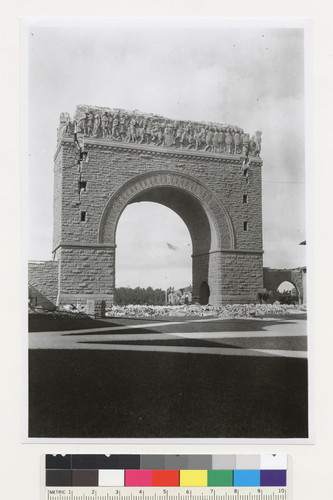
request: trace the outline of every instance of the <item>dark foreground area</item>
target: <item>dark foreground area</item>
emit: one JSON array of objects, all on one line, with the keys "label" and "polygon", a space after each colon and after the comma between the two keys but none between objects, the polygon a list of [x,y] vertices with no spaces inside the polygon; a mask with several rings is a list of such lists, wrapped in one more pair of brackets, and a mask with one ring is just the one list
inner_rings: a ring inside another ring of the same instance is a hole
[{"label": "dark foreground area", "polygon": [[304,438],[308,436],[307,407],[307,360],[281,357],[218,356],[156,352],[135,352],[121,351],[36,349],[29,352],[29,437],[70,438]]}]

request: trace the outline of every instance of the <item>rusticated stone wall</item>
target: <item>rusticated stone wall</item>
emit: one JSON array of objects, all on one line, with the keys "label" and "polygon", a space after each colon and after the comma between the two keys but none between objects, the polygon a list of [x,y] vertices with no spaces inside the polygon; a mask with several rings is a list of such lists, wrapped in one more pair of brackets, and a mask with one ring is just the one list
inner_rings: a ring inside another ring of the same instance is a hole
[{"label": "rusticated stone wall", "polygon": [[263,268],[263,273],[264,287],[269,290],[276,292],[281,283],[285,282],[285,281],[289,282],[295,286],[300,303],[306,303],[306,267],[302,267],[289,269],[281,269],[267,268]]},{"label": "rusticated stone wall", "polygon": [[[128,204],[140,201],[151,201],[163,204],[173,210],[183,219],[189,230],[193,246],[193,295],[198,296],[201,283],[207,281],[210,291],[209,303],[255,301],[258,290],[262,288],[262,243],[261,160],[258,156],[260,150],[236,148],[236,143],[233,151],[203,147],[197,148],[176,141],[176,124],[173,132],[167,131],[162,133],[167,134],[161,144],[147,140],[140,141],[127,136],[103,135],[101,128],[86,130],[84,141],[75,133],[69,117],[58,135],[58,145],[55,158],[54,209],[54,252],[59,264],[59,283],[58,304],[93,298],[103,300],[108,304],[112,303],[116,278],[115,273],[116,229],[119,218]],[[234,128],[230,133],[235,137],[242,130]],[[219,127],[205,124],[206,130]],[[83,160],[83,149],[87,158]],[[200,129],[199,123],[194,128]],[[170,138],[173,133],[174,143]]]},{"label": "rusticated stone wall", "polygon": [[28,266],[29,300],[32,306],[40,306],[46,309],[54,309],[56,303],[58,291],[58,262],[54,261],[29,261]]},{"label": "rusticated stone wall", "polygon": [[112,305],[114,297],[115,280],[114,265],[114,259],[115,251],[114,247],[99,247],[69,246],[65,245],[60,248],[58,253],[59,267],[59,291],[61,291],[61,303],[69,303],[84,302],[85,299],[105,300],[107,306]]}]

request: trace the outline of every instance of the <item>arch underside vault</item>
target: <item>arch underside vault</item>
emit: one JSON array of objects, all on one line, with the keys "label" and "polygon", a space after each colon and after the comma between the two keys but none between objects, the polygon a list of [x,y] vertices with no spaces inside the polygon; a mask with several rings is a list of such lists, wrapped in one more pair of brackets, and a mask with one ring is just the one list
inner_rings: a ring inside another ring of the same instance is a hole
[{"label": "arch underside vault", "polygon": [[213,193],[196,180],[188,176],[177,174],[171,174],[163,171],[137,176],[127,183],[114,194],[106,205],[101,221],[99,231],[99,242],[115,244],[115,233],[120,215],[128,204],[143,201],[147,201],[159,203],[171,209],[181,217],[188,228],[191,236],[194,254],[226,248],[234,248],[234,237],[232,225],[226,210],[221,203],[216,200]]},{"label": "arch underside vault", "polygon": [[233,249],[235,242],[234,232],[230,218],[224,206],[216,198],[212,192],[195,179],[187,175],[158,171],[147,174],[136,176],[119,189],[110,199],[106,206],[100,222],[98,242],[103,243],[115,244],[115,234],[118,221],[121,214],[128,204],[143,201],[157,202],[169,208],[179,215],[187,226],[191,236],[193,247],[193,254],[222,249]]},{"label": "arch underside vault", "polygon": [[192,262],[193,296],[200,299],[200,288],[203,282],[211,283],[211,300],[217,301],[218,292],[214,284],[217,276],[222,272],[214,253],[222,250],[233,249],[234,245],[234,237],[232,225],[225,207],[216,199],[213,193],[196,180],[188,176],[177,174],[171,174],[167,172],[156,172],[135,177],[112,196],[105,208],[101,221],[99,232],[99,242],[116,245],[116,230],[119,219],[127,205],[138,202],[154,202],[164,205],[179,215],[188,228],[192,242]]},{"label": "arch underside vault", "polygon": [[156,202],[172,210],[181,217],[188,229],[192,240],[192,251],[194,255],[210,251],[212,249],[217,249],[218,239],[218,234],[212,220],[209,220],[209,217],[198,200],[191,195],[177,188],[166,186],[149,189],[134,197],[130,203],[141,202]]}]

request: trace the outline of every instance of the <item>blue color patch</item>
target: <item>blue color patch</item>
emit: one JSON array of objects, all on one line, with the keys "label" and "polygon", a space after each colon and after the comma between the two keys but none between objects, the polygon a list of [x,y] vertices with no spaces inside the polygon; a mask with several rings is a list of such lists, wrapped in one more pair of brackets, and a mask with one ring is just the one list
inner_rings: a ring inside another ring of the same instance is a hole
[{"label": "blue color patch", "polygon": [[260,486],[260,470],[234,470],[234,486]]}]

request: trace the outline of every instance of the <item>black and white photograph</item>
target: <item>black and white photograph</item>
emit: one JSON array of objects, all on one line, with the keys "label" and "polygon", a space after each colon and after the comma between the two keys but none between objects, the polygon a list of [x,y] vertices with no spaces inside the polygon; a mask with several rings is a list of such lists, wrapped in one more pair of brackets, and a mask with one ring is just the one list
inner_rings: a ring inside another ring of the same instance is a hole
[{"label": "black and white photograph", "polygon": [[187,440],[303,442],[311,442],[311,369],[307,315],[311,310],[311,269],[307,257],[311,243],[307,210],[311,162],[310,23],[301,19],[141,18],[32,18],[22,21],[23,184],[28,331],[26,440]]}]

